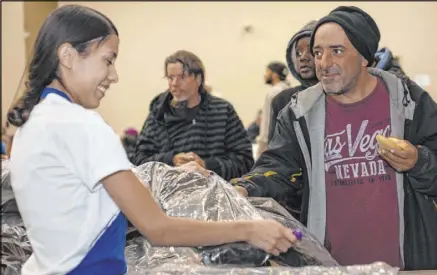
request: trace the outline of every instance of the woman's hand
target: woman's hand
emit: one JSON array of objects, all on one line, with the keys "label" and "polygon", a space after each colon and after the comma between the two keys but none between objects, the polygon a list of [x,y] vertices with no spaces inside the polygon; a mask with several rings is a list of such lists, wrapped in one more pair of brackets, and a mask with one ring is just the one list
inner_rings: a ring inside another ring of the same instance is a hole
[{"label": "woman's hand", "polygon": [[287,252],[289,248],[293,246],[297,240],[291,229],[285,227],[279,223],[273,220],[261,220],[257,221],[250,221],[252,227],[249,231],[248,238],[247,242],[253,245],[262,249],[267,252],[276,256],[280,255],[279,254]]}]

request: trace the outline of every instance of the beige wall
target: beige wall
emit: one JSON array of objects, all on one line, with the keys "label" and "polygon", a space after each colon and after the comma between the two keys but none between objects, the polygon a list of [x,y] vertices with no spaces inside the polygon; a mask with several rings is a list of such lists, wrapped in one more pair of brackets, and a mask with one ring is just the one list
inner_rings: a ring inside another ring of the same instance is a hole
[{"label": "beige wall", "polygon": [[29,35],[25,38],[26,51],[27,55],[26,56],[26,60],[29,60],[31,56],[35,40],[43,23],[50,13],[58,7],[58,1],[46,2],[32,2],[28,1],[24,3],[24,29]]},{"label": "beige wall", "polygon": [[[356,5],[370,13],[379,25],[382,35],[380,46],[388,46],[400,57],[403,67],[410,76],[425,73],[431,75],[431,85],[428,89],[437,99],[437,68],[434,64],[437,60],[437,52],[431,48],[437,43],[437,36],[431,35],[437,25],[437,3],[390,2],[307,2],[200,2],[196,3],[184,2],[75,2],[97,9],[111,18],[119,29],[121,41],[119,58],[116,63],[121,81],[113,87],[98,110],[117,132],[128,126],[141,127],[147,113],[150,100],[158,93],[166,89],[166,83],[163,79],[163,62],[166,56],[179,49],[186,49],[197,53],[205,64],[207,72],[207,80],[213,87],[214,91],[221,94],[234,105],[246,125],[251,121],[260,107],[267,87],[263,85],[263,76],[266,64],[272,60],[285,61],[285,48],[289,38],[309,20],[320,18],[338,5]],[[243,26],[248,24],[254,26],[254,33],[243,36]],[[3,53],[7,53],[7,48],[3,47]]]},{"label": "beige wall", "polygon": [[29,56],[32,52],[33,45],[42,24],[51,11],[57,8],[58,4],[55,0],[55,2],[5,2],[2,6],[2,126],[5,121],[5,115],[12,102],[22,94],[24,90],[26,78],[22,79],[23,75],[27,75],[26,67],[28,62]]},{"label": "beige wall", "polygon": [[2,27],[1,33],[2,39],[2,56],[1,60],[2,66],[2,82],[1,86],[2,92],[2,107],[1,111],[2,119],[2,126],[5,121],[5,116],[16,91],[25,67],[25,52],[23,10],[23,2],[5,2],[0,5],[2,5],[2,15],[1,13]]}]

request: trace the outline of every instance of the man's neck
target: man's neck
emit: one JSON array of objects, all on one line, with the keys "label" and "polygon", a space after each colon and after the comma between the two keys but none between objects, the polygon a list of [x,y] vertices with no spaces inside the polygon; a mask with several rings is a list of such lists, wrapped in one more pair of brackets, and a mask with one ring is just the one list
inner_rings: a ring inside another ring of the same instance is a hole
[{"label": "man's neck", "polygon": [[334,99],[339,102],[343,104],[350,104],[354,103],[359,102],[369,96],[375,88],[377,83],[377,78],[366,71],[363,75],[358,78],[354,86],[348,91],[344,94],[340,95],[329,95]]},{"label": "man's neck", "polygon": [[273,79],[271,85],[274,86],[281,82],[279,79]]},{"label": "man's neck", "polygon": [[308,83],[310,87],[315,85],[319,83],[319,81],[316,77],[315,79],[307,79],[307,83]]},{"label": "man's neck", "polygon": [[188,100],[188,106],[186,107],[191,108],[195,107],[200,104],[201,98],[200,94],[198,93],[197,93],[194,95],[189,99]]}]

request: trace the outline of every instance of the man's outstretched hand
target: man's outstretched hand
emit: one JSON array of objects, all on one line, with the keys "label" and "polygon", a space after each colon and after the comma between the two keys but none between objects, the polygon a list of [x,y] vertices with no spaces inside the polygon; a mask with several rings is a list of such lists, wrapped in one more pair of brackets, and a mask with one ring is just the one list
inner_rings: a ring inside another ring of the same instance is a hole
[{"label": "man's outstretched hand", "polygon": [[193,161],[200,165],[201,167],[205,168],[205,163],[197,154],[193,152],[188,152],[190,153],[180,153],[174,156],[173,159],[173,163],[175,166],[179,166],[187,163]]},{"label": "man's outstretched hand", "polygon": [[192,172],[196,172],[201,174],[206,177],[210,176],[210,172],[201,166],[197,163],[193,161],[192,161],[185,164],[179,166],[178,168],[183,169],[181,170]]},{"label": "man's outstretched hand", "polygon": [[247,197],[248,197],[248,193],[246,189],[244,187],[240,186],[236,186],[234,187],[242,196]]}]

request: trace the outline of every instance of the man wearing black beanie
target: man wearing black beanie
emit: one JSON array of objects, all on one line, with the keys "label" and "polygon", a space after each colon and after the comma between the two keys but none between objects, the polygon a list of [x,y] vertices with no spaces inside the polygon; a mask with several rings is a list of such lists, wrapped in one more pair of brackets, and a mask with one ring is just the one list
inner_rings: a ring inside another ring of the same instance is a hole
[{"label": "man wearing black beanie", "polygon": [[[268,148],[259,158],[251,172],[233,182],[240,193],[247,196],[269,196],[283,204],[294,206],[301,199],[301,220],[316,237],[328,248],[335,259],[342,265],[367,264],[377,261],[382,261],[402,269],[437,269],[437,154],[437,105],[426,91],[407,78],[400,79],[396,75],[372,67],[380,38],[380,32],[372,17],[359,8],[342,6],[335,9],[317,23],[310,41],[311,49],[315,59],[316,73],[319,83],[295,95],[278,117],[276,129]],[[378,135],[397,138],[391,143],[378,145]]]},{"label": "man wearing black beanie", "polygon": [[[315,27],[313,34],[317,31],[319,27],[327,23],[337,23],[343,30],[350,42],[355,48],[368,62],[367,66],[369,67],[373,64],[374,56],[377,51],[380,38],[380,34],[379,29],[372,17],[362,10],[356,7],[350,7],[342,6],[331,11],[329,15],[322,18]],[[310,41],[311,50],[314,46],[314,34]]]}]

